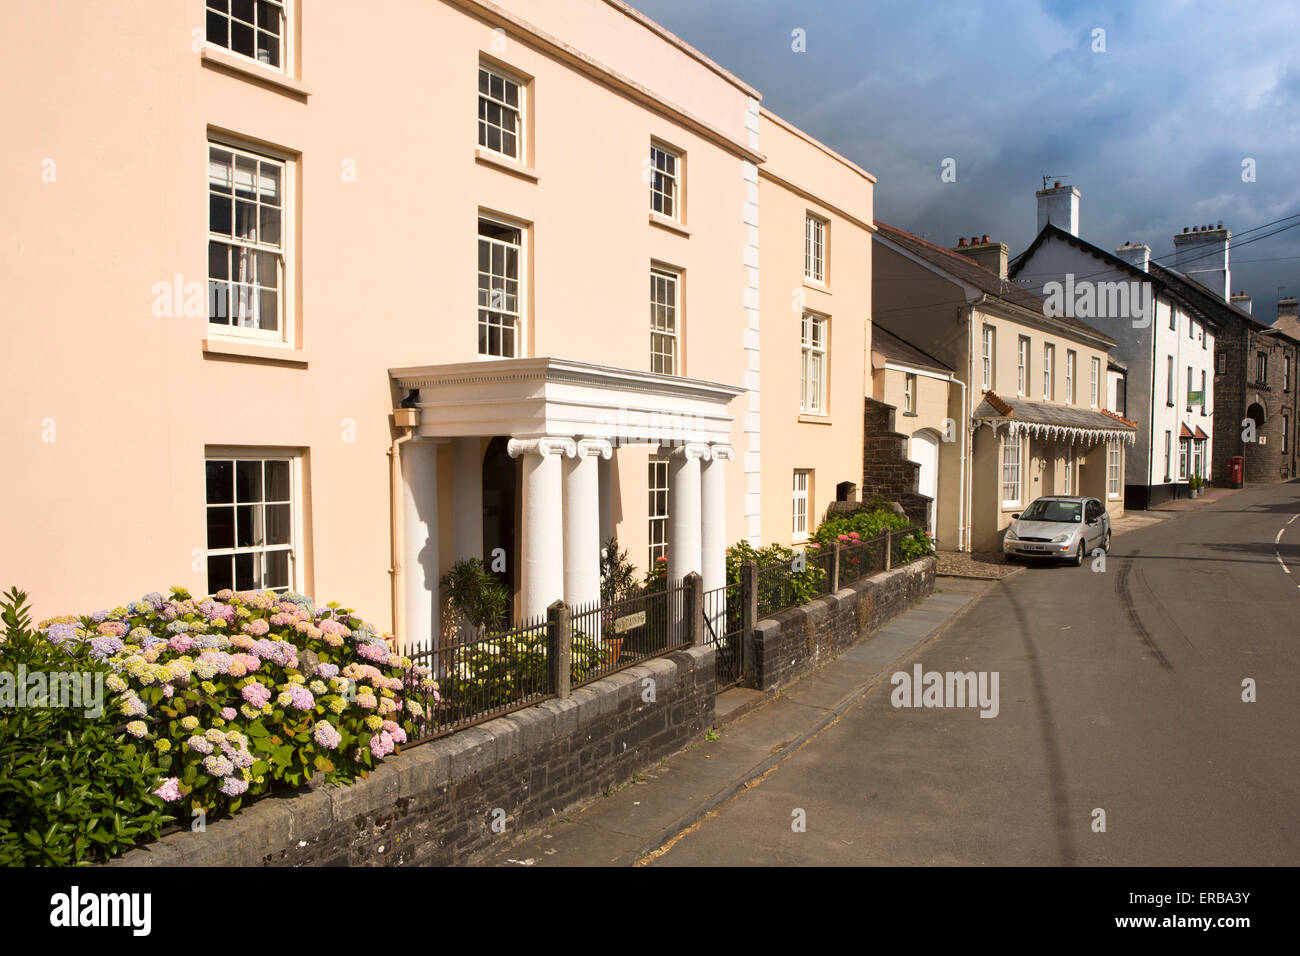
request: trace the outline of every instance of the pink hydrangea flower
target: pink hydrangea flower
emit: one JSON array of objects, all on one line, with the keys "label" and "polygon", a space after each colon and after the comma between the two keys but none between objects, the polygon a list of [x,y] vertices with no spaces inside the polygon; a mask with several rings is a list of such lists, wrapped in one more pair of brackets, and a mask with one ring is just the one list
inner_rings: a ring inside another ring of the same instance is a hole
[{"label": "pink hydrangea flower", "polygon": [[260,708],[265,705],[270,701],[271,695],[271,691],[264,685],[258,682],[254,681],[245,686],[241,692],[243,699],[248,703]]},{"label": "pink hydrangea flower", "polygon": [[167,802],[174,802],[179,800],[183,797],[179,789],[179,781],[177,777],[168,777],[159,786],[152,791],[154,795]]}]

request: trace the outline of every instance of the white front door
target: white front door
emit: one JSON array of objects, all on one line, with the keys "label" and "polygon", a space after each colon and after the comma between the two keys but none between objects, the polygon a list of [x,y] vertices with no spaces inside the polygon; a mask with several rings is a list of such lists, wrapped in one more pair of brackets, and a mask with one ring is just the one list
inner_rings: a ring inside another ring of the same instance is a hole
[{"label": "white front door", "polygon": [[932,499],[929,511],[929,530],[932,535],[935,531],[938,493],[939,438],[931,431],[918,431],[912,436],[910,444],[910,459],[920,464],[918,488],[918,492]]}]

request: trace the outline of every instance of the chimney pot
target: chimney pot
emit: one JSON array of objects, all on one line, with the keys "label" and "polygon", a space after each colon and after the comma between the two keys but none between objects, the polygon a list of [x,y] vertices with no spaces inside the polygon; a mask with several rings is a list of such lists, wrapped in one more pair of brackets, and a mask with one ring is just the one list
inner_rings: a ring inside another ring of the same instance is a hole
[{"label": "chimney pot", "polygon": [[991,240],[989,234],[983,234],[981,241],[983,243],[989,243]]},{"label": "chimney pot", "polygon": [[965,237],[959,237],[958,248],[966,248],[967,244]]},{"label": "chimney pot", "polygon": [[1061,188],[1062,186],[1062,182],[1058,180],[1054,184],[1054,188]]}]

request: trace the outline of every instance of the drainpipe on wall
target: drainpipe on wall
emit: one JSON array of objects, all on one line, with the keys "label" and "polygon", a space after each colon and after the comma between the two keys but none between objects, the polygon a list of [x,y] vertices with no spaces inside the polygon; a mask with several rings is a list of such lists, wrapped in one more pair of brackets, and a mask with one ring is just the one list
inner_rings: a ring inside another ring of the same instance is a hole
[{"label": "drainpipe on wall", "polygon": [[403,548],[402,531],[404,521],[401,466],[401,446],[415,437],[415,428],[418,424],[419,413],[417,408],[397,408],[392,411],[394,425],[404,433],[395,438],[388,452],[390,460],[390,521],[391,565],[389,570],[391,585],[391,619],[396,649],[400,652],[405,646],[405,629],[401,557]]},{"label": "drainpipe on wall", "polygon": [[950,373],[950,381],[960,385],[962,390],[961,408],[963,417],[961,422],[962,432],[962,449],[960,458],[959,485],[959,512],[958,551],[966,551],[967,535],[967,505],[966,501],[967,479],[967,470],[969,463],[970,430],[969,426],[970,414],[967,408],[968,391],[966,383],[956,378],[955,373]]}]

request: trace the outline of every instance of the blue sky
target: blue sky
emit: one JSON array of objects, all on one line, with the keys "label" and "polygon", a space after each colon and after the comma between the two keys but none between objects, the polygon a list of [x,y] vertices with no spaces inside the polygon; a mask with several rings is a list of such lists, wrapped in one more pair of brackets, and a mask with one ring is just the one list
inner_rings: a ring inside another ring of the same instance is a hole
[{"label": "blue sky", "polygon": [[[1035,193],[1045,175],[1066,180],[1081,189],[1081,237],[1110,250],[1126,241],[1146,242],[1161,261],[1173,266],[1173,235],[1186,227],[1221,221],[1235,234],[1300,211],[1300,6],[1285,3],[1171,2],[949,2],[806,0],[633,0],[634,6],[755,87],[770,108],[878,176],[876,216],[949,247],[961,236],[988,234],[1018,254],[1033,239],[1036,223]],[[1300,232],[1298,228],[1232,250],[1233,287],[1254,296],[1256,314],[1272,322],[1279,285],[1300,296]],[[941,162],[950,156],[957,162],[957,182],[940,182]],[[1244,158],[1255,159],[1256,182],[1241,181]],[[807,51],[791,51],[794,29],[805,30]],[[1105,30],[1105,52],[1092,51],[1097,28]]]}]

